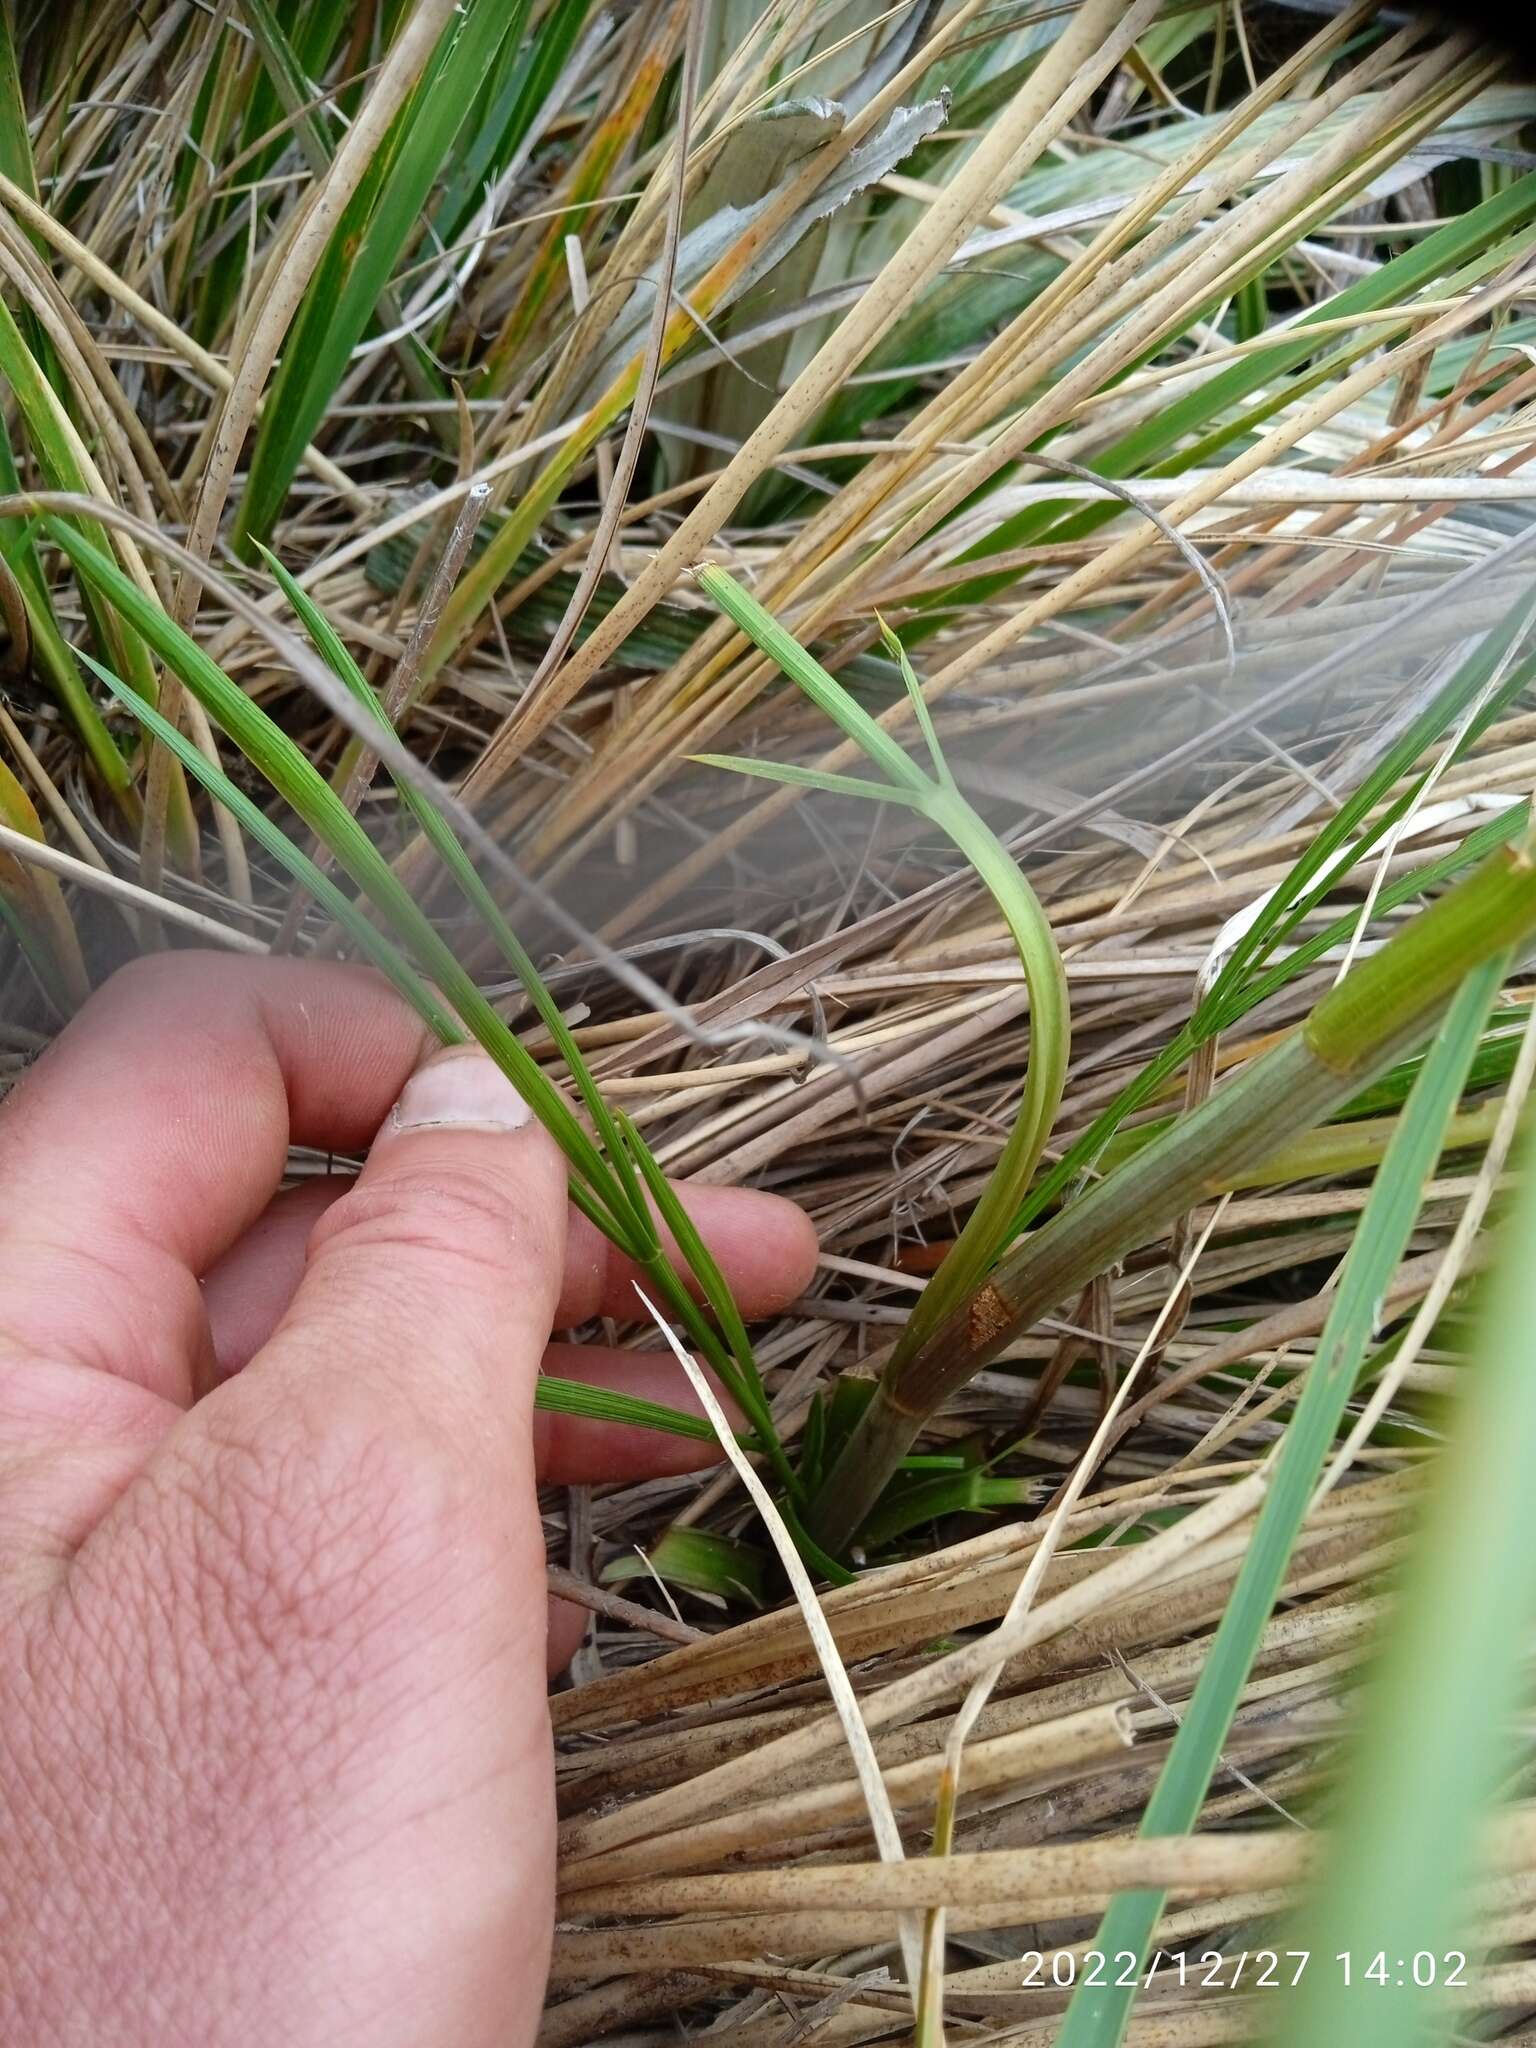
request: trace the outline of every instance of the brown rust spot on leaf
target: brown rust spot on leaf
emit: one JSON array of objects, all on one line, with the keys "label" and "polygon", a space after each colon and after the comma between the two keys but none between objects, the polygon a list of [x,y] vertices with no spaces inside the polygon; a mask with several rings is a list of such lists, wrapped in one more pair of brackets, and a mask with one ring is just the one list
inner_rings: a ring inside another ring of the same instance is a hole
[{"label": "brown rust spot on leaf", "polygon": [[995,1286],[988,1282],[972,1299],[967,1312],[967,1330],[970,1347],[979,1349],[1005,1336],[1012,1327],[1013,1316],[1010,1304]]}]

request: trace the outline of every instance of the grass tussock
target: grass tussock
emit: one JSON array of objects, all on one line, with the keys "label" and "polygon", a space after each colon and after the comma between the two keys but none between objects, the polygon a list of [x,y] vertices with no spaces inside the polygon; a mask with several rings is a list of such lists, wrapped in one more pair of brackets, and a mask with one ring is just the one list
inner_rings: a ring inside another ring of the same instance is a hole
[{"label": "grass tussock", "polygon": [[[1536,1056],[1526,959],[1536,928],[1532,93],[1471,35],[1387,13],[1092,0],[1061,7],[454,0],[13,5],[0,18],[0,603],[10,651],[0,715],[0,1059],[17,1069],[118,960],[160,943],[372,959],[440,1037],[484,1044],[565,1148],[577,1203],[645,1268],[649,1292],[746,1418],[736,1462],[711,1475],[548,1499],[552,1581],[595,1620],[554,1712],[565,1825],[547,2048],[702,2031],[765,2048],[897,2038],[1152,2048],[1522,2038],[1536,2004],[1536,1841],[1524,1664],[1536,1611],[1531,1214],[1517,1141]],[[814,1290],[776,1323],[747,1331],[666,1177],[765,1183],[808,1207],[824,1250]],[[546,1405],[699,1434],[699,1419],[548,1381]]]}]

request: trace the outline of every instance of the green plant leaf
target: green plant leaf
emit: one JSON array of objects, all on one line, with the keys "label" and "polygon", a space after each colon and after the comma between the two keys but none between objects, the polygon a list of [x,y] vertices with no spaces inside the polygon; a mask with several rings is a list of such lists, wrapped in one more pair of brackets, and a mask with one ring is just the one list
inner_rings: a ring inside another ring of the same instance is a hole
[{"label": "green plant leaf", "polygon": [[591,0],[553,0],[530,30],[506,36],[496,69],[471,120],[468,134],[460,136],[445,182],[445,188],[434,223],[437,239],[446,247],[462,231],[472,210],[481,200],[486,184],[500,173],[523,142],[575,48],[578,35],[591,10]]},{"label": "green plant leaf", "polygon": [[[555,1001],[443,814],[408,784],[396,783],[397,794],[502,951],[557,1046],[576,1083],[603,1144],[606,1162],[614,1170],[600,1190],[609,1208],[624,1213],[628,1243],[653,1248],[654,1235],[618,1129]],[[382,704],[327,617],[270,551],[258,543],[258,551],[295,611],[321,658],[385,733],[394,732]]]},{"label": "green plant leaf", "polygon": [[815,789],[832,794],[855,797],[871,801],[910,805],[912,798],[908,791],[885,784],[813,770],[796,765],[764,761],[748,757],[704,753],[688,757],[696,763],[782,784]]},{"label": "green plant leaf", "polygon": [[643,1556],[626,1554],[609,1561],[600,1575],[604,1585],[617,1585],[638,1579],[654,1579],[728,1603],[743,1600],[760,1610],[769,1603],[773,1562],[766,1552],[738,1540],[695,1528],[670,1528]]},{"label": "green plant leaf", "polygon": [[1536,674],[1536,663],[1511,659],[1536,622],[1536,601],[1523,593],[1365,778],[1324,823],[1255,922],[1233,950],[1208,998],[1213,1011],[1227,1014],[1251,965],[1261,960],[1296,927],[1346,872],[1337,858],[1353,841],[1351,867],[1383,839],[1416,804],[1425,776],[1415,778],[1374,821],[1368,815],[1504,667],[1499,699],[1507,704],[1520,694]]},{"label": "green plant leaf", "polygon": [[714,1429],[705,1418],[622,1392],[542,1372],[535,1383],[534,1402],[537,1409],[591,1421],[635,1427],[715,1445],[718,1441]]},{"label": "green plant leaf", "polygon": [[[1163,406],[1093,458],[1096,471],[1112,478],[1173,474],[1211,461],[1249,436],[1266,420],[1379,343],[1379,329],[1365,325],[1341,347],[1331,348],[1309,330],[1322,320],[1333,322],[1407,303],[1435,282],[1444,295],[1467,289],[1519,255],[1525,227],[1536,213],[1536,172],[1440,228],[1311,309],[1265,347]],[[1037,504],[1006,518],[963,553],[958,562],[981,570],[987,555],[1028,545],[1049,534],[1053,543],[1081,539],[1118,513],[1118,504],[1081,508]],[[1008,586],[1015,571],[958,580],[932,602],[944,605],[980,603]],[[1325,350],[1312,370],[1288,383],[1285,375],[1319,354]],[[1239,409],[1244,398],[1262,390],[1266,396],[1246,413]],[[943,621],[937,612],[928,631]],[[921,635],[909,626],[909,641]]]},{"label": "green plant leaf", "polygon": [[962,1513],[985,1513],[1026,1506],[1040,1497],[1043,1489],[1038,1481],[1009,1477],[994,1477],[979,1470],[907,1481],[898,1477],[862,1528],[861,1540],[868,1549],[879,1549],[928,1524]]},{"label": "green plant leaf", "polygon": [[245,831],[279,861],[351,935],[444,1044],[458,1042],[464,1035],[400,952],[310,858],[227,777],[201,754],[188,739],[109,669],[87,656],[81,657],[150,734],[169,749],[203,787],[230,811]]},{"label": "green plant leaf", "polygon": [[[606,1164],[614,1174],[601,1190],[610,1207],[623,1215],[625,1245],[663,1293],[743,1411],[749,1415],[783,1482],[793,1490],[795,1474],[781,1449],[738,1310],[710,1253],[631,1120],[610,1112],[557,1005],[441,813],[410,787],[398,784],[402,800],[499,945],[564,1057],[602,1140]],[[322,612],[268,550],[261,552],[326,663],[383,729],[390,730],[382,705]],[[636,1174],[636,1167],[708,1301],[729,1346],[724,1353],[664,1253]]]},{"label": "green plant leaf", "polygon": [[[1467,975],[1414,1084],[1344,1262],[1336,1293],[1291,1422],[1272,1460],[1270,1486],[1194,1692],[1140,1825],[1145,1837],[1189,1833],[1197,1820],[1329,1450],[1366,1357],[1387,1284],[1404,1254],[1476,1048],[1509,963],[1507,954],[1496,954]],[[1093,1946],[1138,1958],[1127,1983],[1079,1984],[1059,2035],[1059,2048],[1111,2048],[1121,2040],[1147,1947],[1162,1909],[1163,1892],[1125,1892],[1112,1901]]]},{"label": "green plant leaf", "polygon": [[[619,1127],[660,1217],[677,1244],[689,1269],[693,1272],[725,1338],[726,1358],[713,1346],[712,1364],[768,1449],[778,1475],[790,1496],[799,1490],[797,1477],[779,1443],[768,1400],[760,1379],[750,1343],[736,1303],[714,1259],[688,1213],[629,1118],[619,1114]],[[673,1306],[682,1311],[692,1330],[699,1328],[694,1306],[672,1286],[668,1290]]]},{"label": "green plant leaf", "polygon": [[[883,626],[887,647],[896,658],[935,765],[935,779],[924,774],[829,672],[724,571],[707,564],[695,572],[707,595],[889,776],[892,790],[944,832],[970,863],[1003,915],[1023,967],[1031,1005],[1030,1053],[1021,1105],[992,1175],[950,1254],[919,1300],[897,1343],[890,1370],[897,1371],[953,1309],[972,1292],[1011,1234],[1013,1219],[1046,1144],[1064,1088],[1070,1044],[1070,1007],[1065,977],[1050,925],[1022,871],[948,775],[919,682],[896,635]],[[818,786],[817,772],[760,764],[757,771],[773,779]],[[842,793],[858,793],[857,783],[837,777]]]},{"label": "green plant leaf", "polygon": [[703,563],[695,571],[696,579],[706,594],[749,638],[783,670],[848,738],[854,740],[895,789],[921,796],[930,788],[928,779],[899,745],[748,591],[717,566]]},{"label": "green plant leaf", "polygon": [[[1526,1750],[1520,1722],[1530,1707],[1529,1647],[1536,1624],[1536,1507],[1530,1481],[1536,1454],[1536,1376],[1531,1369],[1531,1331],[1536,1325],[1536,1174],[1528,1132],[1514,1212],[1502,1230],[1501,1251],[1449,1423],[1449,1442],[1436,1461],[1427,1502],[1414,1512],[1411,1548],[1395,1587],[1394,1609],[1339,1765],[1325,1873],[1284,1936],[1287,1948],[1316,1940],[1319,1954],[1350,1956],[1354,1968],[1313,1972],[1281,1995],[1269,2039],[1288,2048],[1425,2048],[1450,2039],[1458,2023],[1443,1994],[1415,1980],[1414,1960],[1467,1948],[1475,1968],[1486,1937],[1470,1889],[1482,1874],[1482,1829],[1518,1777]],[[1377,1952],[1390,1959],[1384,1982],[1363,1975]],[[1429,1974],[1438,1985],[1452,1966],[1440,1962]]]},{"label": "green plant leaf", "polygon": [[72,529],[51,518],[45,522],[51,538],[70,558],[77,570],[144,637],[262,776],[319,838],[389,926],[400,946],[443,992],[469,1032],[496,1061],[553,1136],[575,1170],[571,1197],[625,1250],[636,1249],[596,1194],[609,1179],[603,1160],[562,1095],[504,1023],[429,922],[366,833],[302,751],[159,607],[149,602],[113,562]]},{"label": "green plant leaf", "polygon": [[504,39],[520,32],[528,0],[466,0],[413,95],[400,112],[374,166],[340,220],[287,337],[280,366],[267,398],[236,523],[237,542],[243,547],[267,538],[297,468],[364,332],[400,255],[419,231],[425,202]]},{"label": "green plant leaf", "polygon": [[922,687],[903,644],[889,624],[876,612],[876,619],[886,651],[897,661],[915,718],[927,748],[935,777],[943,785],[954,789],[954,781],[945,759]]},{"label": "green plant leaf", "polygon": [[[1298,942],[1284,958],[1264,967],[1262,960],[1291,934],[1344,873],[1337,856],[1353,841],[1353,866],[1384,838],[1415,800],[1423,779],[1419,777],[1373,821],[1369,815],[1473,702],[1529,631],[1534,613],[1530,599],[1522,595],[1465,660],[1310,842],[1226,961],[1193,1015],[1032,1188],[1014,1218],[1011,1235],[1018,1236],[1092,1167],[1125,1119],[1144,1107],[1205,1039],[1232,1026],[1337,945],[1349,942],[1359,924],[1358,912],[1350,911]],[[1457,851],[1385,882],[1374,903],[1378,919],[1479,860],[1524,829],[1530,807],[1520,804],[1472,831]],[[1502,682],[1459,742],[1454,759],[1472,743],[1485,718],[1516,699],[1536,674],[1536,664],[1529,657],[1509,663]]]}]

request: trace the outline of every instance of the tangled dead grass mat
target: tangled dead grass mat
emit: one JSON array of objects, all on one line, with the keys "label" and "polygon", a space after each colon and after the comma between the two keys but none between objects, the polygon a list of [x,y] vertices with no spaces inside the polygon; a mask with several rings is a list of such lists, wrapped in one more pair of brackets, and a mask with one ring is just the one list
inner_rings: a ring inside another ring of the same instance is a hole
[{"label": "tangled dead grass mat", "polygon": [[[948,767],[1035,885],[1072,995],[1070,1065],[1045,1157],[1089,1180],[1235,1081],[1455,874],[1526,826],[1532,777],[1533,95],[1471,38],[1369,7],[945,4],[886,9],[671,0],[102,6],[23,0],[0,15],[0,371],[6,387],[0,589],[11,659],[0,715],[1,1056],[14,1072],[113,962],[149,941],[325,951],[370,942],[356,861],[326,903],[295,873],[284,734],[413,887],[447,947],[373,909],[425,975],[459,965],[569,1105],[572,1047],[671,1175],[778,1187],[811,1211],[824,1251],[812,1291],[753,1340],[778,1439],[799,1456],[836,1386],[878,1369],[998,1164],[1033,1053],[1029,989],[997,903],[924,816],[814,786],[853,755],[688,576],[724,561],[905,747],[919,730],[875,613],[900,628]],[[1389,1143],[1429,1126],[1403,1061],[1322,1128],[1244,1151],[992,1358],[928,1423],[899,1514],[887,1502],[855,1582],[794,1603],[737,1471],[546,1499],[552,1583],[593,1610],[593,1629],[553,1702],[562,1811],[561,1908],[544,2048],[695,2033],[768,2048],[897,2037],[1051,2043],[1113,1894],[1166,1895],[1128,2041],[1160,2048],[1244,2038],[1267,2010],[1231,1969],[1314,1873],[1377,1633],[1455,1395],[1488,1376],[1467,1322],[1533,1061],[1529,981],[1497,959],[1409,1214],[1371,1289],[1315,1492],[1259,1614],[1193,1831],[1136,1832],[1189,1713],[1317,1359]],[[490,919],[425,863],[383,734],[395,780],[356,774],[348,658],[479,828],[483,879],[535,952],[563,1014],[531,1019]],[[1475,1911],[1490,1960],[1448,1993],[1453,2019],[1526,2040],[1536,2004],[1536,1840],[1527,1745],[1512,1755]],[[1508,1729],[1493,1666],[1519,1657],[1527,1595],[1501,1578],[1438,1755],[1450,1761]],[[802,777],[765,794],[694,759],[724,746]],[[281,563],[341,648],[316,683]],[[1478,1573],[1536,1551],[1515,1496]],[[1222,1028],[1180,1036],[1220,987]]]}]

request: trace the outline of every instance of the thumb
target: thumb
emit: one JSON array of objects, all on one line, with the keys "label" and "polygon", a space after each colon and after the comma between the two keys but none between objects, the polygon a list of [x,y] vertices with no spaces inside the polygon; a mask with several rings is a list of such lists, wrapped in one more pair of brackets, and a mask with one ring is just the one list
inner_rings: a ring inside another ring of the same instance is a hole
[{"label": "thumb", "polygon": [[558,1149],[495,1064],[478,1049],[454,1047],[435,1054],[415,1071],[381,1129],[359,1178],[319,1219],[310,1238],[303,1277],[282,1322],[241,1378],[261,1406],[298,1399],[313,1419],[364,1403],[375,1424],[388,1418],[448,1440],[502,1466],[492,1483],[531,1475],[531,1406],[534,1381],[556,1309],[563,1263],[567,1207],[565,1166]]},{"label": "thumb", "polygon": [[200,1401],[167,1436],[156,1467],[94,1534],[95,1581],[75,1569],[76,1601],[98,1600],[97,1640],[128,1642],[122,1699],[142,1698],[152,1743],[124,1706],[125,1784],[153,1784],[141,1797],[158,1845],[172,1815],[171,1863],[225,1938],[253,1897],[295,1938],[284,1949],[286,2011],[312,2015],[341,1986],[349,2024],[383,1985],[421,1993],[417,2005],[389,2011],[393,2039],[490,2042],[508,1987],[542,1983],[552,1921],[554,1814],[543,1652],[548,1607],[530,1428],[534,1381],[557,1301],[567,1215],[561,1154],[488,1058],[461,1048],[436,1055],[408,1081],[355,1184],[316,1223],[299,1287],[282,1322],[245,1370]]}]

